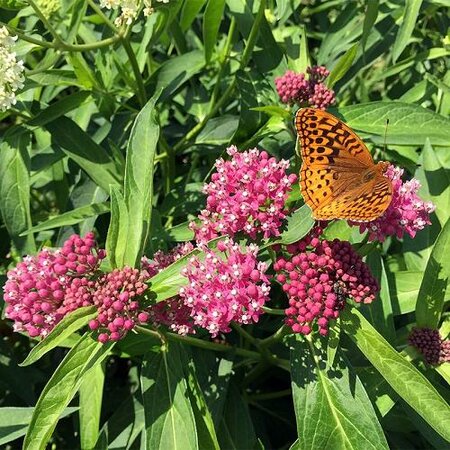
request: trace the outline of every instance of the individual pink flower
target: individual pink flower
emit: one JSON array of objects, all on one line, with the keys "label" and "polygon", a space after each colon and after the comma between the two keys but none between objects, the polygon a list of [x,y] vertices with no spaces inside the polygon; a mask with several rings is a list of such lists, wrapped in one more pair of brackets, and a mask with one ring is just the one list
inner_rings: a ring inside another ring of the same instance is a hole
[{"label": "individual pink flower", "polygon": [[393,193],[392,200],[389,206],[382,216],[373,221],[360,223],[349,222],[354,225],[358,225],[361,233],[368,231],[370,241],[377,240],[383,242],[387,236],[391,235],[401,239],[405,232],[412,237],[426,226],[431,224],[429,216],[435,209],[435,205],[431,202],[425,202],[416,194],[421,186],[419,181],[414,178],[405,182],[401,180],[404,170],[391,164],[387,169],[384,175],[392,181]]},{"label": "individual pink flower", "polygon": [[288,70],[283,76],[275,78],[275,85],[281,101],[288,104],[298,104],[302,106],[312,106],[321,109],[325,109],[336,101],[334,91],[326,87],[324,83],[330,72],[323,66],[315,66],[307,68],[307,76],[303,73],[298,73]]},{"label": "individual pink flower", "polygon": [[78,303],[74,300],[66,301],[65,294],[75,277],[95,273],[105,255],[104,250],[98,249],[92,233],[88,233],[84,238],[74,235],[69,238],[59,250],[44,249],[36,256],[27,256],[13,269],[8,272],[7,280],[4,286],[4,297],[6,304],[6,317],[14,321],[14,330],[28,333],[30,337],[45,337],[66,314],[81,306],[85,306],[84,302]]},{"label": "individual pink flower", "polygon": [[445,362],[450,362],[450,340],[444,340],[442,339],[438,330],[425,327],[421,328],[415,327],[412,330],[408,338],[409,343],[417,349],[421,353],[428,364],[435,365]]},{"label": "individual pink flower", "polygon": [[257,260],[258,247],[252,244],[244,249],[230,239],[217,243],[217,251],[206,248],[204,258],[193,256],[181,273],[188,278],[188,285],[180,289],[179,294],[191,311],[191,316],[194,320],[195,325],[205,328],[214,338],[221,332],[229,332],[231,321],[243,324],[257,322],[262,312],[262,307],[269,298],[270,285],[265,272],[267,268],[266,264]]},{"label": "individual pink flower", "polygon": [[279,258],[274,265],[278,280],[289,299],[289,306],[285,311],[286,317],[286,323],[295,333],[309,334],[312,330],[313,323],[317,323],[320,334],[327,335],[330,320],[338,318],[340,312],[345,306],[346,298],[351,298],[356,302],[370,303],[374,300],[379,288],[377,281],[370,272],[368,267],[354,250],[349,242],[336,240],[332,241],[323,240],[309,235],[296,243],[285,247],[289,256]]},{"label": "individual pink flower", "polygon": [[215,165],[217,172],[212,175],[211,182],[204,186],[204,191],[207,195],[207,207],[199,214],[200,224],[193,222],[189,225],[195,233],[196,241],[205,242],[217,236],[224,235],[234,236],[237,232],[242,232],[255,239],[259,236],[266,238],[279,235],[281,225],[288,212],[284,204],[293,185],[297,180],[297,176],[293,174],[289,175],[285,172],[289,166],[289,162],[285,160],[278,161],[265,152],[254,149],[240,153],[236,147],[232,146],[226,150],[231,157],[230,162],[222,159],[217,160]]},{"label": "individual pink flower", "polygon": [[97,281],[88,283],[86,286],[81,285],[79,291],[82,296],[91,294],[93,304],[97,307],[98,313],[97,318],[90,321],[89,324],[90,330],[99,330],[98,340],[103,343],[110,341],[116,341],[123,338],[128,332],[134,328],[136,324],[143,324],[148,322],[149,318],[148,312],[144,311],[140,304],[140,298],[146,290],[147,286],[145,282],[148,278],[148,272],[128,267],[124,267],[103,275]]},{"label": "individual pink flower", "polygon": [[[191,333],[195,333],[193,320],[191,316],[191,308],[185,305],[183,299],[177,295],[164,301],[159,302],[151,306],[146,310],[149,314],[149,323],[156,325],[166,325],[172,331],[182,335],[186,335]],[[190,242],[178,245],[168,253],[164,253],[160,251],[156,252],[152,261],[145,257],[142,258],[142,269],[147,270],[150,278],[183,256],[191,252],[195,248]]]}]

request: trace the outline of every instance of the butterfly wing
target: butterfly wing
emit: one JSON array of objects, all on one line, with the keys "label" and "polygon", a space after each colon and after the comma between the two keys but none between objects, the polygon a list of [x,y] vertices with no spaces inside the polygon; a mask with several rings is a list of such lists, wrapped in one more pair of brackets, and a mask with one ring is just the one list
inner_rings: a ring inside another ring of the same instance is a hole
[{"label": "butterfly wing", "polygon": [[383,214],[390,204],[392,197],[392,186],[391,181],[380,173],[370,182],[362,184],[355,188],[347,190],[328,203],[319,207],[313,211],[313,215],[316,220],[346,219],[358,222],[367,222],[375,220]]},{"label": "butterfly wing", "polygon": [[[297,112],[295,122],[301,146],[302,165],[300,173],[300,187],[305,201],[311,208],[316,219],[331,220],[331,218],[349,218],[356,221],[361,220],[374,220],[366,217],[378,217],[381,213],[376,212],[381,208],[376,207],[372,213],[353,212],[363,207],[362,201],[357,194],[361,194],[377,185],[383,190],[386,183],[389,187],[386,198],[387,206],[390,202],[392,188],[390,182],[378,170],[376,177],[368,182],[363,180],[363,174],[369,169],[375,169],[375,165],[368,149],[358,136],[342,122],[331,114],[324,111],[305,107]],[[356,202],[353,208],[348,196]],[[349,211],[344,210],[349,207]]]}]

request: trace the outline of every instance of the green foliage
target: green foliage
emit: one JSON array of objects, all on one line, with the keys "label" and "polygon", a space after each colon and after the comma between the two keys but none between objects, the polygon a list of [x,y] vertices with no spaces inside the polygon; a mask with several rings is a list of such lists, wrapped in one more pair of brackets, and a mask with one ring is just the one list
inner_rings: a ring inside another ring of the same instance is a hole
[{"label": "green foliage", "polygon": [[[35,254],[42,246],[59,247],[70,234],[94,230],[101,247],[108,251],[101,270],[140,265],[141,257],[169,251],[176,243],[194,240],[189,225],[206,205],[202,187],[210,178],[216,158],[227,158],[225,148],[234,144],[241,150],[258,147],[276,158],[290,160],[290,170],[298,175],[300,166],[293,120],[297,107],[281,104],[273,80],[288,70],[303,72],[311,65],[324,65],[331,71],[326,83],[336,91],[336,104],[330,109],[361,136],[376,159],[387,160],[405,169],[404,179],[415,177],[421,184],[420,197],[437,205],[430,225],[413,237],[389,238],[382,244],[367,244],[365,237],[342,221],[334,221],[325,229],[325,238],[349,240],[364,257],[381,287],[377,300],[371,306],[348,303],[327,338],[291,336],[283,326],[286,297],[278,283],[272,278],[271,301],[257,324],[238,327],[212,341],[205,330],[184,338],[164,326],[139,328],[114,345],[100,345],[86,325],[97,314],[93,307],[82,308],[66,316],[40,343],[12,330],[11,321],[2,320],[0,350],[0,444],[11,448],[152,449],[270,449],[405,449],[447,448],[450,444],[450,365],[427,366],[406,339],[415,325],[439,328],[443,337],[449,336],[450,274],[450,100],[448,0],[367,1],[233,0],[171,0],[167,3],[152,1],[153,15],[137,17],[119,28],[115,23],[119,11],[100,8],[98,0],[60,1],[52,14],[44,12],[50,1],[0,1],[0,23],[18,36],[16,54],[25,63],[25,86],[17,92],[17,103],[1,113],[0,135],[0,276],[4,283],[7,271],[25,254]],[[292,244],[307,234],[315,223],[297,185],[286,202],[290,213],[278,237],[258,242],[261,260],[272,266],[277,244]],[[187,281],[181,272],[193,255],[201,257],[201,249],[196,249],[151,277],[143,301],[148,305],[174,298]]]}]

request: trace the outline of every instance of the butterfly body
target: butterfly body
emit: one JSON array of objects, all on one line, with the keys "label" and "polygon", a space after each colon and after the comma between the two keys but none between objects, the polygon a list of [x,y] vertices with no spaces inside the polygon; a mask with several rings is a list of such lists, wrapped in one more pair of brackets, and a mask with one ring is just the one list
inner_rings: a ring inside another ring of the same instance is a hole
[{"label": "butterfly body", "polygon": [[360,138],[348,127],[341,121],[329,113],[318,109],[304,108],[297,112],[295,122],[301,146],[302,165],[300,173],[300,187],[305,202],[310,206],[314,219],[321,220],[344,219],[355,221],[371,221],[381,216],[390,204],[392,197],[392,185],[390,180],[383,175],[389,163],[385,162],[374,163],[369,151]]}]

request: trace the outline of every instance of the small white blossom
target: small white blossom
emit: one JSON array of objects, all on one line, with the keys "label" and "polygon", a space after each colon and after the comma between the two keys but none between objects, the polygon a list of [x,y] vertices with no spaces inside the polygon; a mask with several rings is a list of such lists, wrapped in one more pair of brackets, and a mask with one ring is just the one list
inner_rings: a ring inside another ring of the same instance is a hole
[{"label": "small white blossom", "polygon": [[23,61],[17,61],[16,57],[16,53],[12,51],[18,36],[11,37],[7,29],[5,26],[0,27],[0,110],[5,111],[16,104],[16,99],[15,92],[24,86],[23,82],[24,80],[23,72],[24,70]]}]

